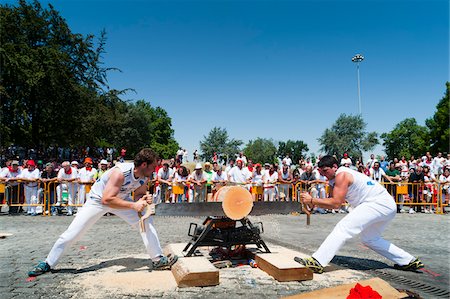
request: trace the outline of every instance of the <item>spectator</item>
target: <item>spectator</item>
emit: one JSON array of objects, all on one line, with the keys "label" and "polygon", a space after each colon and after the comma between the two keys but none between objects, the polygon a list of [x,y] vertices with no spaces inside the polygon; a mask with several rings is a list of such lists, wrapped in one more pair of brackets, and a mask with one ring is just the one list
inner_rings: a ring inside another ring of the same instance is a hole
[{"label": "spectator", "polygon": [[[306,166],[306,171],[302,174],[300,178],[300,182],[302,183],[302,189],[305,190],[310,193],[313,198],[318,198],[318,191],[316,187],[317,179],[313,171],[313,167],[311,166]],[[317,206],[313,212],[317,212],[321,214],[325,214],[327,213],[325,209],[318,207]]]},{"label": "spectator", "polygon": [[291,172],[287,164],[284,164],[278,174],[278,182],[280,182],[280,185],[278,186],[280,194],[280,198],[284,198],[286,201],[290,201],[291,188],[293,180],[293,177]]},{"label": "spectator", "polygon": [[384,171],[380,167],[380,162],[377,161],[373,163],[373,167],[370,170],[370,178],[376,181],[381,184],[383,182],[383,178],[388,181],[391,182],[390,178],[386,175]]},{"label": "spectator", "polygon": [[62,168],[58,171],[57,179],[60,184],[56,187],[57,193],[57,201],[56,206],[60,206],[63,204],[68,204],[67,211],[67,216],[72,216],[73,214],[74,199],[76,194],[75,187],[75,182],[78,176],[77,169],[71,166],[68,161],[62,162]]},{"label": "spectator", "polygon": [[433,158],[432,167],[431,166],[432,173],[436,176],[434,177],[439,177],[439,175],[443,173],[443,169],[445,161],[445,158],[443,157],[441,152],[439,152],[437,156]]},{"label": "spectator", "polygon": [[[423,196],[423,200],[428,203],[431,203],[433,199],[433,196],[437,196],[436,191],[434,185],[437,181],[435,175],[431,172],[429,167],[424,165],[423,169],[424,179],[425,186],[424,184]],[[428,214],[430,213],[434,213],[431,204],[430,206],[426,206],[424,212]]]},{"label": "spectator", "polygon": [[22,208],[18,206],[21,202],[20,193],[20,186],[17,181],[20,176],[22,171],[17,160],[13,160],[7,170],[3,172],[3,177],[8,184],[9,188],[9,199],[8,203],[9,209],[9,214],[16,214],[21,212]]},{"label": "spectator", "polygon": [[205,190],[206,191],[205,185],[206,181],[206,177],[203,171],[202,172],[202,167],[200,163],[197,163],[194,171],[191,175],[189,181],[192,183],[193,187],[193,194],[192,198],[193,202],[205,202],[206,198]]},{"label": "spectator", "polygon": [[183,149],[183,163],[187,163],[188,161],[188,151],[185,149]]},{"label": "spectator", "polygon": [[[408,191],[410,199],[412,199],[413,203],[419,203],[420,191],[424,182],[424,175],[422,171],[422,167],[421,165],[417,165],[416,169],[411,169],[412,172],[410,173],[408,182],[410,183],[408,186]],[[414,205],[416,206],[410,208],[409,211],[410,214],[413,214],[417,212],[421,212],[421,207],[417,205]]]},{"label": "spectator", "polygon": [[[389,168],[386,170],[385,175],[389,177],[392,182],[399,182],[402,180],[400,175],[400,171],[395,168],[395,164],[394,162],[390,162],[389,164]],[[388,193],[392,195],[395,201],[400,201],[398,200],[397,199],[397,184],[395,184],[391,183],[386,186]],[[401,205],[397,205],[397,213],[400,213],[403,207],[402,203]]]},{"label": "spectator", "polygon": [[99,168],[96,174],[95,180],[96,179],[100,179],[103,174],[108,170],[108,164],[107,160],[103,160],[105,159],[101,160],[99,164]]},{"label": "spectator", "polygon": [[340,163],[341,166],[349,167],[353,165],[352,161],[349,157],[347,153],[344,153]]},{"label": "spectator", "polygon": [[96,176],[97,178],[97,171],[96,169],[92,167],[93,163],[92,159],[88,157],[84,159],[84,167],[78,170],[78,175],[79,183],[80,183],[78,187],[78,200],[77,204],[81,204],[82,205],[85,203],[86,199],[86,184],[90,185],[88,186],[89,191],[91,186],[95,181]]},{"label": "spectator", "polygon": [[[46,183],[46,190],[40,189],[41,194],[45,196],[48,196],[46,201],[46,206],[45,211],[49,211],[48,203],[49,204],[50,202],[51,207],[50,211],[52,216],[56,216],[58,211],[56,207],[52,206],[56,203],[55,196],[56,184],[57,178],[57,174],[55,170],[54,172],[53,164],[51,163],[47,163],[44,170],[41,174],[41,183],[42,181],[45,185]],[[39,198],[42,196],[38,196]]]},{"label": "spectator", "polygon": [[264,173],[263,179],[264,185],[264,201],[270,201],[270,202],[274,201],[275,195],[275,185],[278,180],[278,174],[275,170],[275,169],[274,165],[270,165],[269,169],[268,171]]},{"label": "spectator", "polygon": [[228,173],[228,178],[229,182],[236,185],[236,184],[241,185],[249,184],[250,183],[252,174],[248,171],[248,169],[243,167],[243,160],[237,160],[236,162],[236,166],[233,167]]},{"label": "spectator", "polygon": [[263,196],[263,190],[264,192],[263,185],[263,177],[264,175],[262,171],[262,167],[261,164],[257,163],[256,165],[255,163],[255,169],[252,174],[252,193],[254,201],[261,201]]},{"label": "spectator", "polygon": [[236,162],[240,160],[243,162],[243,166],[246,166],[247,164],[247,159],[245,155],[244,156],[243,152],[239,152],[237,159],[236,157]]},{"label": "spectator", "polygon": [[186,202],[187,180],[188,182],[189,174],[187,169],[185,166],[181,165],[174,174],[173,179],[173,198],[172,202],[176,202],[180,203],[182,202]]},{"label": "spectator", "polygon": [[196,149],[193,154],[193,160],[194,162],[198,162],[199,160],[198,153],[197,149]]},{"label": "spectator", "polygon": [[206,162],[205,164],[204,162],[204,173],[206,181],[205,187],[206,185],[206,191],[207,201],[209,201],[211,200],[212,192],[212,182],[213,172],[211,168],[211,164],[210,162]]},{"label": "spectator", "polygon": [[287,165],[290,169],[291,164],[292,166],[292,161],[290,157],[290,155],[291,154],[287,153],[286,154],[282,161],[282,164]]},{"label": "spectator", "polygon": [[177,152],[176,155],[176,163],[179,164],[183,163],[183,156],[184,152],[182,148],[180,147]]},{"label": "spectator", "polygon": [[358,172],[363,173],[368,176],[370,176],[370,172],[369,169],[368,169],[362,164],[361,163],[358,167]]},{"label": "spectator", "polygon": [[372,154],[371,153],[370,158],[366,164],[366,168],[371,169],[373,166],[376,161],[377,163],[377,159],[376,159],[374,154]]},{"label": "spectator", "polygon": [[[389,166],[389,161],[388,163],[385,159],[385,156],[381,156],[380,159],[379,164],[380,162],[380,168],[383,169],[384,172],[386,172],[386,170],[387,170]],[[395,167],[395,162],[394,165]]]},{"label": "spectator", "polygon": [[37,195],[38,191],[38,180],[40,176],[39,170],[36,167],[34,160],[27,160],[27,168],[23,170],[17,178],[20,178],[24,183],[25,199],[27,207],[27,215],[35,216],[37,215],[36,210],[36,206],[38,203],[38,199]]},{"label": "spectator", "polygon": [[217,165],[216,167],[212,177],[213,189],[213,194],[214,194],[222,187],[226,185],[228,181],[228,177],[226,172],[222,170],[222,167],[216,164]]},{"label": "spectator", "polygon": [[449,202],[448,197],[449,197],[450,177],[450,168],[445,168],[442,175],[440,175],[439,180],[439,182],[442,186],[442,201],[443,203],[447,203]]},{"label": "spectator", "polygon": [[159,199],[157,199],[157,202],[164,202],[168,203],[169,201],[169,193],[168,193],[171,182],[170,180],[173,174],[171,169],[169,168],[169,164],[167,163],[163,163],[163,167],[159,169],[157,174],[157,178],[159,185],[160,188]]}]

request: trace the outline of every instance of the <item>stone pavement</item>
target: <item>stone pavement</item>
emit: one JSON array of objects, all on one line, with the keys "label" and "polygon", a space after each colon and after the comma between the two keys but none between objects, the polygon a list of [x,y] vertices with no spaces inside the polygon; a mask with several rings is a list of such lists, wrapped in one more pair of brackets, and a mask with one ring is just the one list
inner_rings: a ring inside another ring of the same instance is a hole
[{"label": "stone pavement", "polygon": [[[0,240],[0,298],[151,298],[155,297],[174,298],[275,298],[377,276],[381,277],[397,288],[408,289],[421,294],[423,298],[449,298],[449,263],[450,257],[449,224],[450,218],[446,215],[417,215],[399,214],[383,235],[390,241],[414,255],[419,255],[426,266],[423,273],[402,272],[392,269],[392,263],[363,246],[357,238],[347,243],[333,261],[333,271],[315,276],[313,281],[279,283],[262,271],[245,266],[220,270],[220,285],[215,287],[178,289],[169,271],[147,272],[145,250],[138,232],[116,216],[103,217],[84,237],[65,253],[54,272],[27,282],[27,273],[39,260],[43,260],[57,238],[68,226],[73,218],[65,216],[48,217],[9,216],[0,213],[0,232],[12,233],[12,236]],[[311,226],[307,227],[305,215],[270,215],[251,217],[252,222],[263,221],[265,231],[262,237],[268,243],[277,244],[309,254],[315,250],[343,215],[312,215]],[[190,222],[201,223],[205,217],[169,217],[155,216],[155,224],[162,246],[171,243],[188,242],[187,232]]]}]

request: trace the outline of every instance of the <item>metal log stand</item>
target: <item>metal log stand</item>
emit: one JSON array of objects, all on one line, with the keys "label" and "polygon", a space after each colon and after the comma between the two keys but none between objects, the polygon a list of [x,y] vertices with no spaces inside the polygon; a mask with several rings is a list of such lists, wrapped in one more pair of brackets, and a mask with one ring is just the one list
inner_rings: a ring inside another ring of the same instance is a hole
[{"label": "metal log stand", "polygon": [[190,224],[188,235],[192,238],[183,250],[184,255],[188,257],[192,256],[198,247],[205,246],[219,246],[231,250],[231,246],[242,245],[246,245],[255,244],[260,249],[264,249],[266,253],[271,253],[264,241],[261,239],[260,234],[263,233],[263,227],[262,222],[259,222],[252,224],[249,219],[245,217],[239,220],[233,220],[224,216],[208,216],[201,227],[194,223]]}]

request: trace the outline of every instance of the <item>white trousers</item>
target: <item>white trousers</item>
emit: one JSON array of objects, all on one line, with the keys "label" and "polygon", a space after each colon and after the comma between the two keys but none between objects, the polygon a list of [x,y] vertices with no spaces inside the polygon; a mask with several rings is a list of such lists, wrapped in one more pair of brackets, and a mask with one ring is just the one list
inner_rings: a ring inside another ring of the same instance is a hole
[{"label": "white trousers", "polygon": [[31,187],[25,186],[24,190],[25,194],[25,198],[27,206],[27,213],[29,214],[36,213],[36,206],[29,206],[32,204],[38,204],[38,199],[37,195],[38,191],[37,186],[35,187]]},{"label": "white trousers", "polygon": [[414,258],[413,256],[381,237],[383,231],[396,214],[396,205],[391,197],[377,199],[375,202],[363,203],[355,208],[336,225],[334,229],[328,236],[316,252],[312,255],[322,266],[326,266],[332,259],[344,244],[348,240],[361,233],[361,239],[364,245],[390,260],[400,265],[405,265],[411,262]]},{"label": "white trousers", "polygon": [[[96,201],[92,200],[88,196],[88,198],[83,208],[79,210],[74,219],[68,228],[59,238],[55,243],[52,248],[45,261],[52,267],[56,265],[62,255],[72,244],[78,240],[107,212],[113,213],[124,220],[129,224],[135,227],[135,229],[139,230],[139,218],[136,211],[127,209],[117,209],[111,208]],[[152,216],[145,221],[146,232],[140,233],[148,253],[151,259],[156,259],[162,255],[162,251],[157,234],[152,222]]]}]

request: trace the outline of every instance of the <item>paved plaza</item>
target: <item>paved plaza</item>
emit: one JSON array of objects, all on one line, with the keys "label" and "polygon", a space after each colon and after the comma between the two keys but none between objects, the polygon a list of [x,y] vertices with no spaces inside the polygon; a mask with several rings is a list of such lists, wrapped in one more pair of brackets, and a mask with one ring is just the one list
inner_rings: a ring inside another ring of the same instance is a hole
[{"label": "paved plaza", "polygon": [[[450,259],[449,224],[450,219],[448,215],[410,214],[399,214],[384,233],[385,238],[414,255],[420,256],[426,267],[422,273],[404,272],[392,269],[393,264],[365,247],[358,238],[347,243],[335,258],[330,271],[321,275],[315,275],[313,281],[280,283],[260,270],[245,266],[220,270],[220,285],[214,287],[178,289],[170,271],[148,272],[145,249],[137,229],[132,228],[116,216],[105,216],[79,241],[67,251],[53,272],[29,281],[27,273],[39,260],[43,260],[58,237],[67,227],[74,218],[65,216],[45,217],[9,216],[3,213],[0,217],[0,232],[13,235],[0,240],[0,298],[150,298],[154,297],[173,298],[276,298],[378,276],[400,289],[407,289],[418,293],[424,298],[449,298],[449,263]],[[309,254],[317,248],[334,226],[345,215],[337,214],[312,215],[311,226],[307,227],[305,215],[270,215],[250,217],[252,221],[263,221],[265,232],[261,235],[267,243],[282,246]],[[183,217],[155,216],[155,224],[163,247],[168,244],[185,242],[189,240],[187,233],[190,222],[201,223],[205,217]]]}]

